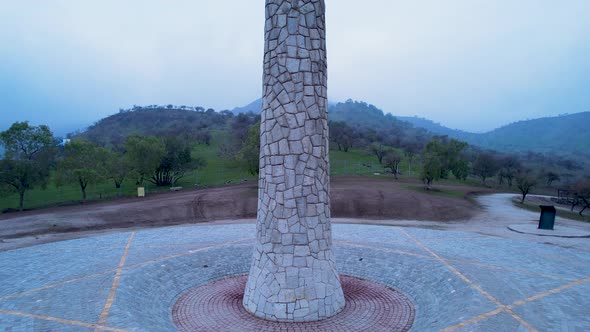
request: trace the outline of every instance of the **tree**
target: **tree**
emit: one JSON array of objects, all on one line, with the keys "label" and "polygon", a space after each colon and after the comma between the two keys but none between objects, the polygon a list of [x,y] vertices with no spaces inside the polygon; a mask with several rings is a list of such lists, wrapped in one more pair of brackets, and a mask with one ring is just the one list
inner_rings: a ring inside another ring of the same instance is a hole
[{"label": "tree", "polygon": [[516,175],[521,169],[522,167],[517,157],[513,156],[508,156],[500,161],[500,169],[498,175],[499,185],[503,184],[503,179],[507,180],[509,186],[511,187],[513,180]]},{"label": "tree", "polygon": [[355,132],[353,128],[343,122],[329,122],[330,135],[330,139],[337,145],[339,151],[348,152],[353,145],[355,138]]},{"label": "tree", "polygon": [[561,180],[559,174],[556,173],[552,171],[549,171],[544,174],[546,179],[546,182],[547,186],[551,186],[553,182],[557,181],[558,182]]},{"label": "tree", "polygon": [[260,160],[260,121],[251,126],[249,130],[244,144],[242,148],[238,154],[238,159],[242,161],[246,166],[247,170],[253,175],[259,174],[260,168],[259,162]]},{"label": "tree", "polygon": [[374,154],[377,158],[379,162],[379,164],[383,164],[383,159],[389,148],[381,143],[377,142],[374,143],[369,146],[369,149],[373,155]]},{"label": "tree", "polygon": [[399,169],[399,165],[403,158],[403,156],[398,150],[392,149],[388,151],[387,151],[384,158],[384,162],[385,162],[384,166],[391,169],[391,171],[394,175],[394,177],[397,181],[398,177]]},{"label": "tree", "polygon": [[16,122],[7,130],[0,134],[0,141],[4,148],[5,159],[1,161],[0,168],[0,183],[3,187],[3,192],[16,192],[19,196],[19,209],[21,212],[24,208],[24,199],[26,191],[34,188],[38,186],[45,187],[50,174],[50,169],[55,153],[55,143],[53,135],[47,126],[31,126],[26,122]]},{"label": "tree", "polygon": [[481,178],[484,185],[486,185],[486,179],[492,177],[497,173],[499,168],[497,160],[491,154],[487,153],[480,153],[477,157],[473,165],[473,170],[474,174]]},{"label": "tree", "polygon": [[452,172],[455,177],[460,180],[464,180],[467,178],[469,171],[469,165],[465,159],[465,151],[469,145],[467,143],[453,139],[451,139],[446,145],[446,151],[444,155],[445,158],[446,166],[450,172]]},{"label": "tree", "polygon": [[462,160],[457,160],[452,166],[451,171],[455,177],[459,180],[461,180],[465,181],[467,178],[469,174],[469,166],[468,161],[460,159]]},{"label": "tree", "polygon": [[585,209],[590,209],[590,180],[584,180],[586,181],[579,182],[571,188],[574,193],[574,204],[572,204],[572,211],[575,206],[579,205],[583,208],[579,211],[579,215],[582,216]]},{"label": "tree", "polygon": [[185,173],[189,170],[194,170],[205,166],[206,164],[205,160],[201,158],[192,158],[190,147],[187,142],[174,137],[169,137],[165,139],[165,153],[157,167],[152,173],[153,174],[150,179],[151,182],[158,186],[173,186],[179,180],[184,177]]},{"label": "tree", "polygon": [[166,153],[166,147],[164,143],[156,137],[134,135],[128,137],[125,143],[125,157],[131,168],[136,174],[138,178],[137,185],[143,185],[144,181],[152,176],[157,168],[158,168],[162,159]]},{"label": "tree", "polygon": [[128,160],[124,156],[122,153],[118,153],[114,151],[105,150],[105,163],[104,165],[106,173],[106,177],[112,180],[114,184],[117,189],[121,188],[122,183],[131,171],[131,167]]},{"label": "tree", "polygon": [[89,184],[97,183],[106,178],[106,172],[105,165],[108,154],[106,150],[84,140],[77,140],[71,142],[64,147],[64,157],[58,162],[57,184],[61,185],[65,183],[70,183],[79,185],[82,195],[83,201],[86,201],[87,197],[86,189]]},{"label": "tree", "polygon": [[432,181],[447,178],[451,171],[455,177],[459,179],[465,179],[467,175],[468,165],[463,155],[463,151],[467,148],[467,143],[461,142],[453,139],[449,140],[445,138],[435,138],[428,143],[424,149],[423,156],[423,165],[421,177],[427,183],[427,189],[430,189]]},{"label": "tree", "polygon": [[417,143],[410,143],[405,145],[405,154],[408,160],[408,174],[411,175],[412,165],[413,160],[417,153],[419,152],[420,148]]},{"label": "tree", "polygon": [[434,151],[426,151],[423,156],[423,164],[421,176],[423,181],[425,182],[427,186],[426,189],[430,189],[432,185],[433,181],[440,179],[443,172],[443,165],[441,159],[438,154]]},{"label": "tree", "polygon": [[211,142],[212,137],[209,131],[205,130],[199,130],[191,134],[190,136],[191,138],[200,144],[204,144],[208,146],[212,143]]},{"label": "tree", "polygon": [[35,156],[45,151],[50,147],[54,146],[55,139],[48,126],[43,125],[37,126],[31,126],[26,122],[15,122],[9,129],[1,133],[0,134],[0,138],[5,149],[5,158],[12,160],[33,160]]},{"label": "tree", "polygon": [[[254,119],[243,113],[241,113],[235,117],[231,121],[231,135],[237,142],[240,146],[245,140],[247,136],[250,127],[253,123],[252,120]],[[225,116],[228,118],[232,118],[233,114],[234,113],[228,112],[230,114]]]},{"label": "tree", "polygon": [[526,172],[524,171],[517,174],[516,177],[517,188],[519,189],[522,195],[521,203],[524,203],[525,199],[527,195],[533,187],[537,185],[537,180],[529,174],[531,172]]}]

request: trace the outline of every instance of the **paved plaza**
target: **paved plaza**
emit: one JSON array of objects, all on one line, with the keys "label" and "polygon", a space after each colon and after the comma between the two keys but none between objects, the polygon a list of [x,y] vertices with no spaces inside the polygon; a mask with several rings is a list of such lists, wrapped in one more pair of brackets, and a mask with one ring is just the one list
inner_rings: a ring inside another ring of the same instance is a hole
[{"label": "paved plaza", "polygon": [[[334,248],[339,274],[372,281],[399,291],[413,302],[416,314],[411,331],[590,331],[590,298],[590,256],[588,252],[526,241],[487,236],[473,233],[404,227],[334,224],[333,228]],[[255,224],[234,224],[217,226],[182,226],[113,234],[41,245],[0,253],[0,331],[176,331],[171,310],[177,300],[190,289],[232,276],[245,275],[249,270],[254,242]]]}]

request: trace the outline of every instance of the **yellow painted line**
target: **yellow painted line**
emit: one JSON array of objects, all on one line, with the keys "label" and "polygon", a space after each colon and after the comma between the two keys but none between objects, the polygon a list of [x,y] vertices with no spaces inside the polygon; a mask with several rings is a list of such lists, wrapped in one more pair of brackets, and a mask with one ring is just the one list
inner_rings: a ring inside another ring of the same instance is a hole
[{"label": "yellow painted line", "polygon": [[503,312],[503,308],[499,308],[497,309],[489,312],[473,318],[442,330],[439,332],[450,332],[455,331],[466,326],[470,325],[491,317]]},{"label": "yellow painted line", "polygon": [[126,261],[129,250],[135,234],[135,232],[132,232],[127,242],[127,244],[120,260],[119,266],[116,271],[114,280],[106,302],[102,312],[99,320],[98,325],[104,325],[107,319],[114,300],[119,283],[122,271]]},{"label": "yellow painted line", "polygon": [[212,249],[225,247],[227,246],[240,244],[241,242],[250,241],[254,240],[256,238],[244,238],[238,240],[219,244],[201,248],[190,250],[186,252],[158,258],[140,263],[135,264],[126,266],[125,269],[128,269],[146,265],[171,259],[172,259],[188,255],[203,251],[206,251]]},{"label": "yellow painted line", "polygon": [[494,297],[472,281],[451,265],[444,259],[423,244],[404,230],[400,228],[399,231],[411,239],[417,244],[450,269],[454,273],[468,284],[490,300],[497,305],[500,310],[505,312],[521,323],[523,325],[531,332],[538,332],[534,327],[524,320]]},{"label": "yellow painted line", "polygon": [[116,271],[116,269],[112,269],[105,271],[85,276],[65,281],[64,282],[56,283],[33,289],[13,294],[2,297],[0,297],[0,301],[21,296],[40,291],[57,287],[75,282],[111,273]]},{"label": "yellow painted line", "polygon": [[56,322],[64,324],[79,326],[89,328],[93,328],[102,331],[123,332],[127,332],[126,330],[115,328],[110,327],[102,325],[64,319],[54,317],[32,314],[14,311],[0,309],[0,314],[16,316],[30,318],[47,321]]},{"label": "yellow painted line", "polygon": [[335,241],[335,243],[353,247],[361,248],[366,249],[377,250],[387,252],[400,254],[405,255],[414,256],[432,260],[433,258],[430,256],[417,253],[408,252],[392,249],[380,247],[377,247],[365,245],[350,242],[342,241]]},{"label": "yellow painted line", "polygon": [[437,254],[435,252],[428,248],[418,240],[403,230],[401,228],[400,231],[408,237],[442,263],[454,273],[463,280],[491,301],[500,307],[504,307],[504,305],[478,285],[473,282],[451,265],[444,259]]},{"label": "yellow painted line", "polygon": [[[506,306],[506,309],[512,310],[516,307],[532,302],[536,301],[544,297],[554,294],[556,294],[563,291],[581,284],[590,281],[590,277],[586,278],[580,279],[568,284],[559,287],[536,295],[523,300],[517,301],[510,305]],[[450,332],[466,326],[491,317],[496,315],[501,312],[505,311],[504,309],[500,308],[490,312],[473,318],[469,320],[443,330],[441,332]],[[527,322],[523,320],[518,316],[515,317],[515,319],[528,328],[532,328]]]},{"label": "yellow painted line", "polygon": [[482,263],[476,262],[466,261],[455,259],[448,259],[448,261],[453,262],[459,263],[465,265],[470,265],[482,267],[497,270],[503,270],[518,273],[534,275],[555,279],[558,279],[568,281],[575,281],[576,279],[556,275],[540,273],[526,270],[518,269],[514,269],[493,265]]},{"label": "yellow painted line", "polygon": [[570,288],[581,284],[590,281],[590,277],[582,279],[576,281],[548,291],[541,293],[526,299],[515,302],[507,307],[510,309],[531,302],[535,301],[547,296],[558,293],[565,290]]},{"label": "yellow painted line", "polygon": [[[116,269],[111,269],[89,275],[57,283],[52,284],[29,290],[9,295],[2,297],[0,297],[0,301],[21,296],[40,291],[53,288],[83,280],[107,274],[118,271]],[[196,252],[209,249],[231,245],[240,243],[247,240],[249,241],[255,238],[245,238],[239,240],[225,243],[200,249],[199,248],[188,251],[181,254],[170,256],[163,257],[158,259],[152,260],[145,262],[126,266],[122,269],[126,269],[146,265],[154,262],[161,261],[182,256],[190,254]]]},{"label": "yellow painted line", "polygon": [[[550,278],[563,280],[570,281],[574,281],[577,279],[564,277],[556,275],[546,274],[525,270],[508,268],[499,266],[476,262],[460,260],[456,259],[449,259],[446,261],[459,263],[465,265],[470,265],[483,267],[496,270],[502,270],[525,274],[535,275]],[[361,248],[370,249],[407,255],[420,257],[430,259],[437,259],[429,255],[424,255],[416,253],[402,251],[383,247],[378,247],[340,240],[341,241],[334,241],[334,243],[355,247]],[[373,242],[373,241],[369,243],[387,243],[385,242]],[[400,240],[392,240],[392,242],[400,242]]]}]

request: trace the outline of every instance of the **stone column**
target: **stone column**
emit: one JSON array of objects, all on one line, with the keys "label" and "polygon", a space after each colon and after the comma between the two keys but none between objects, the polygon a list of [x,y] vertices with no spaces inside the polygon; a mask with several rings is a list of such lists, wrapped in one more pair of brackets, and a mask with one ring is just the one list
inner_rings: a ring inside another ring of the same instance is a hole
[{"label": "stone column", "polygon": [[270,320],[299,322],[320,320],[335,315],[343,309],[345,301],[331,248],[332,243],[330,220],[327,96],[327,69],[326,58],[324,0],[266,0],[265,53],[264,58],[263,107],[261,115],[261,137],[260,170],[256,244],[243,302],[246,309],[258,317]]}]

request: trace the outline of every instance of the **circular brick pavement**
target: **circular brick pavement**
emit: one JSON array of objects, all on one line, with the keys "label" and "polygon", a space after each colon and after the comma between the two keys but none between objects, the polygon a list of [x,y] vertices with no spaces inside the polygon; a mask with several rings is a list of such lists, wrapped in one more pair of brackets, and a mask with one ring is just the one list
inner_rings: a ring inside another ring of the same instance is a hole
[{"label": "circular brick pavement", "polygon": [[402,293],[386,286],[365,280],[347,276],[341,276],[341,281],[346,301],[346,305],[342,312],[330,318],[317,322],[293,323],[268,321],[257,318],[246,311],[243,307],[242,302],[247,276],[238,276],[224,279],[191,289],[179,297],[172,310],[173,321],[181,331],[338,331],[408,331],[412,326],[415,315],[415,310],[411,301]]}]

